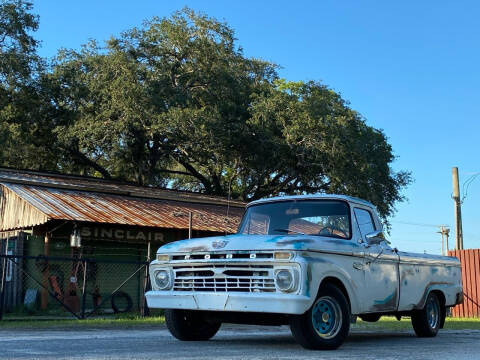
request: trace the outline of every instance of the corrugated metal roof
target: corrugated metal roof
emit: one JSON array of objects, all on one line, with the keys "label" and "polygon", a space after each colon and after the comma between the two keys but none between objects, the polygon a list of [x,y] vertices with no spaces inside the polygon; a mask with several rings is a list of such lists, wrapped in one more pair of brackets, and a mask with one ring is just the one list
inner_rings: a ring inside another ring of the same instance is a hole
[{"label": "corrugated metal roof", "polygon": [[150,198],[200,203],[228,205],[234,207],[245,208],[245,203],[233,200],[227,203],[227,199],[223,197],[191,192],[144,186],[138,186],[133,184],[91,177],[47,173],[35,171],[19,170],[0,167],[0,182],[12,183],[37,186],[44,186],[52,188],[89,191],[145,198]]},{"label": "corrugated metal roof", "polygon": [[144,226],[177,229],[188,229],[188,213],[192,211],[193,219],[193,229],[198,230],[220,232],[226,231],[230,233],[236,232],[244,208],[233,207],[229,208],[229,218],[227,222],[226,215],[227,207],[223,205],[187,202],[162,199],[150,199],[132,196],[125,196],[114,194],[21,184],[1,182],[1,184],[45,215],[49,220],[54,219]]},{"label": "corrugated metal roof", "polygon": [[0,232],[5,230],[20,229],[34,226],[46,223],[49,219],[45,214],[31,205],[20,197],[14,192],[5,187],[0,185]]}]

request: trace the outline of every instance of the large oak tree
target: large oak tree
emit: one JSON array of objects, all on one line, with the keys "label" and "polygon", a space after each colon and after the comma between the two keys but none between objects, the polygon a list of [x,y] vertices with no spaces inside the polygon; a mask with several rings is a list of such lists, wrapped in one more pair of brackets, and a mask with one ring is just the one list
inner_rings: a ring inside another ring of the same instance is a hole
[{"label": "large oak tree", "polygon": [[[187,8],[167,18],[155,18],[110,40],[101,48],[94,40],[78,51],[62,50],[51,66],[36,77],[32,103],[19,106],[26,115],[10,122],[17,125],[27,124],[37,129],[36,135],[43,139],[48,132],[48,141],[33,142],[40,154],[50,154],[38,167],[110,178],[123,179],[146,185],[158,185],[250,200],[272,195],[332,192],[357,196],[373,201],[384,220],[393,213],[395,202],[403,200],[401,191],[410,181],[410,173],[392,171],[394,154],[383,132],[373,128],[335,92],[320,82],[290,82],[278,78],[277,66],[262,60],[246,57],[237,43],[232,29],[226,24]],[[31,166],[31,159],[23,159],[17,166]]]}]

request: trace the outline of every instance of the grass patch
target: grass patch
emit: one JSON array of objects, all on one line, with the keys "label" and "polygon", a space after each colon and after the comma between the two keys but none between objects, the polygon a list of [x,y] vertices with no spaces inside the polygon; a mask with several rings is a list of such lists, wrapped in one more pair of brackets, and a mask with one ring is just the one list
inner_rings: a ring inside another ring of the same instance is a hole
[{"label": "grass patch", "polygon": [[475,329],[480,330],[480,318],[447,318],[445,324],[445,329],[449,329],[453,330],[460,329]]},{"label": "grass patch", "polygon": [[[394,317],[384,316],[377,322],[373,323],[365,322],[359,319],[358,319],[356,324],[352,325],[352,329],[365,330],[412,330],[411,322],[410,318],[402,318],[400,322]],[[452,330],[456,330],[475,329],[480,330],[480,318],[453,318],[447,317],[445,324],[444,329]]]},{"label": "grass patch", "polygon": [[82,320],[72,319],[58,319],[53,320],[49,319],[42,319],[8,320],[8,318],[0,322],[0,329],[11,328],[88,328],[121,328],[144,327],[149,327],[163,325],[165,320],[163,316],[156,316],[143,318],[138,316],[114,316],[116,317],[94,318]]}]

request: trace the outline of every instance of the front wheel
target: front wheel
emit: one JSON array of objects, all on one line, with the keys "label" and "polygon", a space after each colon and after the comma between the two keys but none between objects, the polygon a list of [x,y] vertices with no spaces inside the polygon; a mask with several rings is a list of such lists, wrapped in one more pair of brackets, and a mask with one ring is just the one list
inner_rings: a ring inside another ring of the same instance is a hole
[{"label": "front wheel", "polygon": [[184,310],[166,309],[165,312],[165,319],[167,327],[171,334],[176,338],[183,341],[206,341],[213,337],[218,331],[221,325],[221,322],[208,322],[205,317],[201,312]]},{"label": "front wheel", "polygon": [[295,340],[302,346],[307,349],[326,350],[332,350],[338,348],[345,340],[348,335],[350,326],[350,312],[348,303],[342,292],[335,286],[331,284],[324,284],[319,290],[317,298],[311,308],[305,314],[292,316],[290,323],[290,327]]},{"label": "front wheel", "polygon": [[411,315],[411,319],[413,328],[415,332],[418,337],[433,337],[437,335],[438,331],[442,324],[442,317],[444,313],[442,310],[439,299],[435,293],[430,293],[427,298],[426,303],[423,309],[413,311]]}]

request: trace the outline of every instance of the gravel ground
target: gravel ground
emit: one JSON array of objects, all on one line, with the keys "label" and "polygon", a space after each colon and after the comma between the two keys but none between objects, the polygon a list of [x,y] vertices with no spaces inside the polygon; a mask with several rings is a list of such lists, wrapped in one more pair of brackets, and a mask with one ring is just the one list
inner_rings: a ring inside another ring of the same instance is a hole
[{"label": "gravel ground", "polygon": [[108,329],[83,328],[79,329],[0,329],[0,359],[7,359],[196,359],[360,359],[364,360],[369,359],[452,359],[459,360],[480,358],[480,330],[441,330],[436,338],[422,339],[416,338],[412,330],[399,332],[389,331],[375,332],[353,331],[343,346],[336,351],[311,351],[305,350],[295,343],[287,327],[229,326],[225,325],[213,339],[207,342],[180,342],[171,337],[165,327],[154,328]]}]

